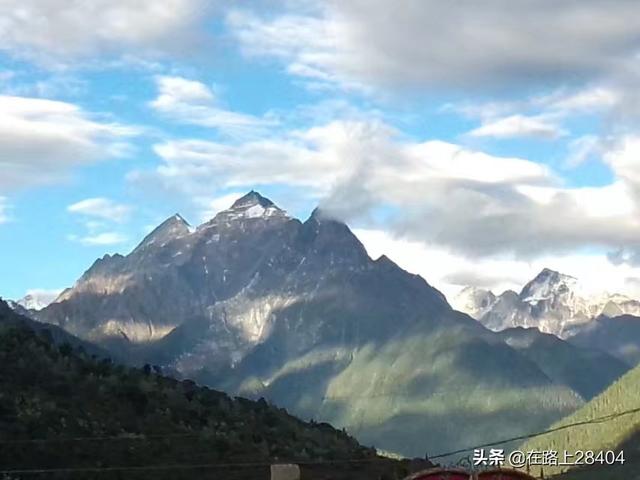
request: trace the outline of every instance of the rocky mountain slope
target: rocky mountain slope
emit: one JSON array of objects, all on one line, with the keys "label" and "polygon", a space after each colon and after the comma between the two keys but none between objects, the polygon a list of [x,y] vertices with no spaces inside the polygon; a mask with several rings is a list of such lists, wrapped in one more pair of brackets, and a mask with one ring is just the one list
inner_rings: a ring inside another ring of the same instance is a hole
[{"label": "rocky mountain slope", "polygon": [[601,293],[596,295],[586,292],[576,278],[548,269],[543,269],[534,279],[527,283],[519,293],[509,290],[499,295],[489,291],[472,287],[465,287],[452,301],[453,306],[475,318],[488,328],[495,331],[516,327],[534,327],[543,332],[553,334],[562,338],[568,338],[593,319],[601,315],[612,316],[625,314],[640,315],[640,302],[622,295]]},{"label": "rocky mountain slope", "polygon": [[535,362],[465,314],[453,310],[442,294],[420,277],[405,272],[384,256],[374,261],[346,225],[315,211],[305,223],[293,218],[257,192],[251,192],[214,218],[193,230],[181,216],[171,217],[145,238],[129,255],[103,256],[56,302],[38,313],[38,319],[59,325],[79,336],[126,355],[131,361],[157,363],[177,375],[193,378],[229,392],[255,397],[263,396],[303,417],[330,421],[376,447],[411,455],[431,454],[504,436],[513,436],[540,428],[581,406],[583,399],[573,388],[553,380]]},{"label": "rocky mountain slope", "polygon": [[[185,479],[190,478],[242,480],[268,477],[270,463],[288,461],[328,463],[303,466],[303,473],[307,479],[333,478],[346,480],[376,478],[398,479],[409,473],[410,463],[380,459],[371,448],[363,447],[345,433],[325,424],[303,422],[262,400],[255,402],[197,386],[192,381],[180,381],[166,377],[150,368],[128,368],[94,356],[67,343],[55,344],[44,326],[37,330],[33,330],[34,323],[12,312],[4,303],[0,302],[0,464],[0,470],[73,469],[73,478],[86,479],[99,477],[137,479]],[[68,478],[71,472],[40,472],[48,478]],[[23,474],[4,474],[2,478],[23,478]],[[422,461],[422,469],[429,465]],[[240,464],[233,468],[227,464]]]}]

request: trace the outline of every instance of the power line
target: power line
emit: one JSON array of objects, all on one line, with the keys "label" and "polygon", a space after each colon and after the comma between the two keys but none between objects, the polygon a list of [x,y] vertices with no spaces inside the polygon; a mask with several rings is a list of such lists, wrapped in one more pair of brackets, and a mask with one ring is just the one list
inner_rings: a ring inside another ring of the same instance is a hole
[{"label": "power line", "polygon": [[613,420],[620,417],[635,413],[640,413],[640,407],[599,417],[589,420],[582,421],[551,428],[547,430],[500,440],[444,453],[429,457],[431,459],[435,459],[442,458],[474,450],[508,443],[521,440],[525,440],[545,435],[567,429],[585,425],[602,423]]},{"label": "power line", "polygon": [[[245,462],[243,463],[215,463],[193,464],[156,465],[136,466],[104,467],[79,467],[59,468],[37,469],[22,469],[0,470],[0,474],[5,475],[31,475],[65,473],[111,473],[115,472],[189,470],[208,469],[230,469],[235,468],[239,469],[266,468],[271,466],[275,462]],[[294,463],[301,466],[310,466],[356,464],[360,464],[372,462],[391,462],[391,459],[383,458],[378,458],[374,459],[364,459],[313,461],[279,461],[279,463]],[[623,465],[604,465],[594,464],[571,470],[575,474],[593,470],[598,468],[615,467],[621,468]],[[640,458],[625,461],[624,465],[640,463]]]},{"label": "power line", "polygon": [[[109,467],[80,467],[58,468],[36,469],[22,469],[0,470],[0,474],[7,475],[15,474],[16,475],[38,474],[71,473],[96,473],[130,471],[149,471],[172,470],[199,469],[219,469],[242,468],[254,468],[269,467],[274,464],[274,460],[270,462],[217,463],[193,464],[155,465],[131,466]],[[278,460],[277,463],[293,463],[303,466],[358,464],[377,462],[384,463],[393,461],[392,459],[384,458],[379,458],[369,459],[355,459],[335,460],[313,461],[304,460],[300,461],[292,460]]]},{"label": "power line", "polygon": [[[208,435],[201,433],[188,433],[183,433],[151,434],[152,435],[143,434],[91,436],[63,437],[34,439],[14,440],[0,440],[0,444],[50,443],[55,442],[92,441],[144,441],[156,439],[175,438],[204,437]],[[603,423],[617,418],[635,413],[640,413],[640,407],[606,415],[592,419],[559,426],[542,431],[499,440],[435,455],[428,458],[433,459],[441,458],[482,448],[509,443],[515,441],[529,439],[567,429],[585,425]]]},{"label": "power line", "polygon": [[131,466],[109,467],[81,467],[34,469],[24,469],[0,470],[0,474],[7,475],[47,474],[64,473],[101,473],[131,471],[146,471],[169,470],[195,469],[228,468],[254,468],[270,465],[265,463],[242,463],[210,464],[186,464],[164,465]]},{"label": "power line", "polygon": [[35,439],[13,440],[0,440],[0,445],[19,444],[46,443],[58,442],[91,441],[117,441],[138,440],[142,441],[158,439],[176,438],[203,437],[207,435],[200,433],[172,433],[170,434],[154,434],[150,435],[142,434],[137,435],[131,434],[129,435],[93,436],[64,437]]}]

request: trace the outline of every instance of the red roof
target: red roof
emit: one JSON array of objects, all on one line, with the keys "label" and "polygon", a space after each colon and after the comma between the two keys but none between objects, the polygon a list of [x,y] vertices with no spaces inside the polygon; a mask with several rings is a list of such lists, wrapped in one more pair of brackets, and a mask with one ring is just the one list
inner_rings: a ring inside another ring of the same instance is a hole
[{"label": "red roof", "polygon": [[510,469],[497,469],[488,471],[478,472],[477,476],[478,480],[537,480],[532,476],[527,474],[521,471]]},{"label": "red roof", "polygon": [[405,480],[469,480],[470,475],[467,471],[460,469],[453,469],[434,468],[426,470],[414,474],[406,478]]},{"label": "red roof", "polygon": [[509,469],[499,469],[487,471],[477,472],[473,474],[462,469],[434,468],[415,473],[403,480],[536,480],[535,478],[521,471]]}]

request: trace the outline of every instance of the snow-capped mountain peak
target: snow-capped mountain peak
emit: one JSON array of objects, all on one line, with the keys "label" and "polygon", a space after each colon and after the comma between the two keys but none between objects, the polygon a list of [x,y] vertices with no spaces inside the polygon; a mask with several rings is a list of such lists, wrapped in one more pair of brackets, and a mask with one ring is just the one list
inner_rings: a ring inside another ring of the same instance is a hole
[{"label": "snow-capped mountain peak", "polygon": [[570,294],[582,289],[578,282],[577,278],[546,268],[545,268],[531,281],[525,285],[520,293],[520,298],[524,301],[532,303],[549,299],[555,296],[560,295]]},{"label": "snow-capped mountain peak", "polygon": [[519,294],[509,291],[496,296],[491,291],[468,287],[462,290],[454,300],[454,307],[477,319],[488,328],[497,331],[515,327],[534,327],[545,333],[550,333],[565,338],[572,335],[576,328],[601,315],[619,315],[624,313],[636,315],[640,313],[640,302],[619,294],[609,294],[605,292],[591,292],[575,277],[545,268],[521,289]]},{"label": "snow-capped mountain peak", "polygon": [[273,203],[271,200],[252,190],[248,193],[234,202],[230,208],[220,212],[210,221],[202,225],[202,227],[207,227],[215,224],[227,222],[251,220],[252,219],[267,219],[271,218],[288,219],[289,217],[286,212]]},{"label": "snow-capped mountain peak", "polygon": [[43,309],[56,300],[60,293],[60,290],[30,290],[24,297],[14,303],[22,307],[27,310],[33,310],[38,311]]}]

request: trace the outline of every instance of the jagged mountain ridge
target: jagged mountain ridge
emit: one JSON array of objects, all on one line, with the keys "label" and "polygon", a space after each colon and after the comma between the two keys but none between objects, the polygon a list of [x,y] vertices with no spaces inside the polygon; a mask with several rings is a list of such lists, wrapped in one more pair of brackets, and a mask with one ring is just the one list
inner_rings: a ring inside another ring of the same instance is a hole
[{"label": "jagged mountain ridge", "polygon": [[545,333],[550,333],[563,338],[571,337],[586,324],[600,315],[615,316],[625,314],[640,315],[640,302],[620,294],[599,293],[594,295],[585,291],[576,278],[545,268],[533,279],[525,285],[519,293],[509,289],[498,296],[488,290],[472,287],[465,287],[452,301],[454,306],[475,318],[488,328],[497,331],[515,327],[536,328]]},{"label": "jagged mountain ridge", "polygon": [[[452,309],[443,295],[420,277],[406,273],[385,256],[373,261],[346,225],[328,218],[318,209],[303,223],[253,191],[194,230],[179,216],[171,217],[143,240],[129,255],[106,256],[95,263],[58,301],[37,314],[40,320],[58,324],[83,338],[88,338],[137,360],[159,363],[180,375],[195,378],[226,391],[267,398],[301,416],[318,418],[343,426],[364,441],[385,449],[415,455],[487,440],[498,433],[511,437],[543,426],[578,407],[583,399],[574,390],[549,378],[538,365],[471,318]],[[526,409],[529,413],[525,419],[518,413]]]}]

